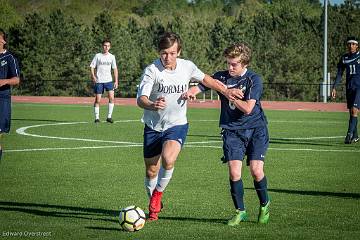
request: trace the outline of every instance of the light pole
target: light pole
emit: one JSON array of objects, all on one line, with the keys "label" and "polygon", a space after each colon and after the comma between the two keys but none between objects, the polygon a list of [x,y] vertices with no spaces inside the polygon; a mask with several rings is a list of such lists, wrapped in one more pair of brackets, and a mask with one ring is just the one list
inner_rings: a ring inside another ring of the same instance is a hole
[{"label": "light pole", "polygon": [[325,103],[327,102],[328,90],[328,84],[327,58],[327,52],[328,48],[327,43],[327,34],[328,36],[327,29],[327,22],[328,18],[327,13],[328,4],[328,0],[324,0],[324,43],[323,41],[324,47],[323,66],[323,87],[322,85],[323,93],[323,102]]}]

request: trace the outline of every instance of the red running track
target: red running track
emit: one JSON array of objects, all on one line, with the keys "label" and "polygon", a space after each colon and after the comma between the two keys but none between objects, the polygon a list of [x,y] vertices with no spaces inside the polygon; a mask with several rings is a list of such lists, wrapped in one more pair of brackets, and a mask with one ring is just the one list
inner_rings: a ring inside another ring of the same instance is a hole
[{"label": "red running track", "polygon": [[[313,111],[336,112],[347,112],[346,103],[337,103],[329,102],[331,103],[313,102],[298,102],[276,101],[262,101],[262,105],[264,109],[277,110],[290,110]],[[12,101],[20,103],[37,103],[60,104],[79,104],[92,105],[95,97],[74,97],[32,96],[12,96]],[[196,100],[188,103],[189,108],[219,108],[221,103],[217,100],[205,100],[207,101]],[[115,105],[127,105],[136,106],[136,98],[115,98]],[[101,104],[107,104],[107,98],[103,98]]]}]

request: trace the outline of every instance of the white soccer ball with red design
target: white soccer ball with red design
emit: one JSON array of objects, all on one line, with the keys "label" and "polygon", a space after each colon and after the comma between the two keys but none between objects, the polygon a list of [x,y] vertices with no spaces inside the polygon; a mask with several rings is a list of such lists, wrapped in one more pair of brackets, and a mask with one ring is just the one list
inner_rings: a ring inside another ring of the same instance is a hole
[{"label": "white soccer ball with red design", "polygon": [[122,209],[121,209],[119,217],[119,221],[122,228],[126,231],[132,232],[137,231],[138,231],[143,228],[145,224],[146,218],[144,211],[140,208],[136,206],[129,206]]}]

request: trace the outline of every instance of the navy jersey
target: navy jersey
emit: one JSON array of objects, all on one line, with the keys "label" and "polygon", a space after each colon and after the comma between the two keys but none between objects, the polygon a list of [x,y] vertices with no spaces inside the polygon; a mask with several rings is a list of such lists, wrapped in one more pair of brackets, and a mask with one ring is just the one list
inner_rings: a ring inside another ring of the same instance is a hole
[{"label": "navy jersey", "polygon": [[355,53],[347,53],[342,56],[337,66],[338,69],[335,81],[333,87],[334,87],[340,83],[344,70],[346,70],[346,89],[353,89],[360,88],[360,52],[358,51]]},{"label": "navy jersey", "polygon": [[[20,72],[18,63],[16,59],[11,52],[7,51],[4,51],[6,52],[0,54],[0,81],[3,79],[8,79],[14,77],[18,77],[20,76]],[[11,91],[9,85],[5,85],[1,87],[0,88],[0,96],[10,96]]]},{"label": "navy jersey", "polygon": [[[248,70],[243,76],[234,77],[230,76],[228,71],[221,71],[214,74],[213,77],[218,80],[225,84],[229,88],[238,88],[243,90],[244,94],[244,101],[252,99],[257,101],[252,111],[249,115],[244,114],[244,113],[233,105],[225,96],[218,92],[221,102],[221,111],[220,120],[219,124],[221,128],[233,130],[238,129],[248,129],[255,128],[261,126],[266,126],[267,122],[266,118],[261,106],[260,100],[263,91],[263,87],[261,77],[252,71]],[[207,89],[200,85],[201,90]]]}]

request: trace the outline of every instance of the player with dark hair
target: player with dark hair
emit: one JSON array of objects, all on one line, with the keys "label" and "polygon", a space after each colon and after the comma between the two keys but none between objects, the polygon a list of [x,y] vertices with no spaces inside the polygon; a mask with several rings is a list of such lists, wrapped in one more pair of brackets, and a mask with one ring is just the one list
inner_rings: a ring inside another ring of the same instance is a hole
[{"label": "player with dark hair", "polygon": [[[9,133],[10,129],[11,121],[11,86],[18,85],[20,82],[20,69],[17,60],[11,52],[7,50],[7,41],[6,34],[4,30],[0,29],[0,140],[3,133]],[[2,152],[1,141],[0,144],[0,161],[2,156]]]},{"label": "player with dark hair", "polygon": [[145,186],[147,193],[150,198],[149,207],[149,215],[148,220],[157,220],[160,211],[162,207],[161,200],[164,191],[171,179],[174,169],[175,162],[184,144],[188,130],[188,124],[186,115],[187,109],[187,105],[186,100],[182,99],[182,94],[188,90],[190,81],[201,82],[207,86],[221,92],[227,96],[232,97],[236,96],[236,91],[229,91],[223,86],[209,76],[200,71],[194,63],[188,60],[178,58],[181,52],[182,46],[180,37],[176,33],[166,32],[160,38],[158,44],[158,50],[160,57],[144,69],[137,95],[137,105],[145,110],[142,119],[145,124],[144,131],[144,142],[143,149],[145,168]]},{"label": "player with dark hair", "polygon": [[358,46],[359,44],[357,38],[353,37],[347,37],[347,43],[348,53],[344,54],[340,59],[337,68],[338,68],[336,78],[333,85],[332,92],[332,98],[336,99],[336,87],[341,81],[344,70],[346,70],[346,91],[347,107],[349,110],[349,117],[348,130],[345,139],[345,144],[349,144],[358,142],[359,138],[357,130],[358,119],[358,115],[360,104],[360,54]]},{"label": "player with dark hair", "polygon": [[[228,221],[227,225],[234,226],[248,220],[248,215],[245,209],[244,198],[244,190],[242,178],[242,172],[243,160],[246,155],[251,174],[254,180],[253,183],[259,199],[260,205],[258,219],[258,223],[268,223],[269,219],[269,212],[270,200],[267,189],[267,179],[264,173],[264,161],[269,142],[269,138],[266,118],[260,102],[263,90],[262,80],[259,75],[247,68],[251,59],[251,50],[246,43],[241,42],[229,46],[224,51],[224,56],[226,60],[228,68],[226,71],[220,71],[215,73],[213,77],[231,89],[233,88],[242,90],[243,94],[243,98],[229,99],[218,93],[220,97],[221,103],[220,125],[223,141],[223,151],[224,155],[222,161],[228,164],[230,180],[230,190],[233,202],[237,213]],[[184,98],[193,98],[200,92],[208,89],[200,84],[189,89]]]},{"label": "player with dark hair", "polygon": [[[113,123],[112,115],[114,107],[114,89],[118,89],[118,73],[115,56],[109,52],[111,45],[110,40],[106,39],[102,42],[103,52],[101,53],[97,53],[93,59],[90,65],[91,73],[91,77],[94,84],[95,101],[94,102],[95,123],[100,123],[99,117],[100,113],[100,104],[102,95],[106,89],[108,92],[108,96],[109,100],[108,107],[108,113],[106,121],[110,123]],[[113,69],[114,77],[114,82],[113,82],[111,69]]]}]

